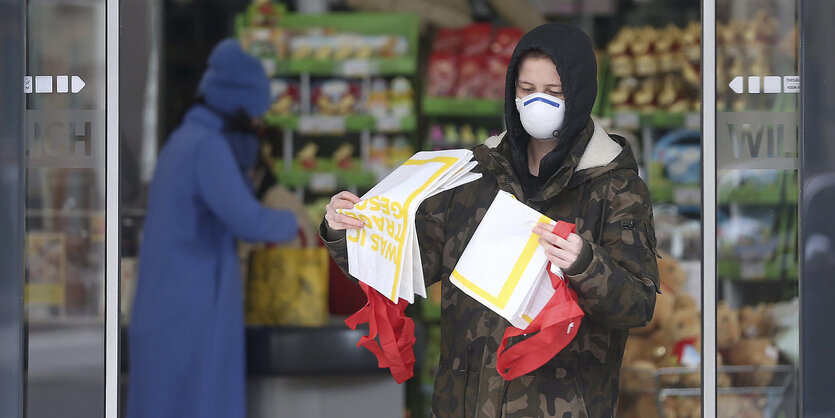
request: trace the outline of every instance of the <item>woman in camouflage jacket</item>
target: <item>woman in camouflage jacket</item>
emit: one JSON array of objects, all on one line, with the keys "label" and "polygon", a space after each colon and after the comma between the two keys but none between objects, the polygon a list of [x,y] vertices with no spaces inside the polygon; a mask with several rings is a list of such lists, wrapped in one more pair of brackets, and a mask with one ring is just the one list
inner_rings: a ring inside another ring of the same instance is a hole
[{"label": "woman in camouflage jacket", "polygon": [[[589,117],[597,94],[596,61],[589,38],[581,30],[558,24],[544,24],[525,35],[516,47],[507,72],[505,118],[508,130],[473,149],[482,178],[425,200],[419,208],[416,223],[426,285],[442,282],[441,355],[432,404],[433,416],[444,417],[613,417],[617,401],[620,363],[629,329],[644,325],[652,318],[658,281],[651,202],[630,147],[623,138],[608,134]],[[536,231],[550,261],[562,268],[585,314],[575,339],[551,360],[534,372],[506,382],[496,370],[496,352],[509,322],[450,284],[450,274],[499,189],[506,191],[552,219],[576,223],[578,233],[563,241],[537,226]],[[553,140],[532,139],[522,123],[514,100],[536,91],[565,100],[564,123]],[[343,192],[333,197],[319,231],[336,262],[347,271],[347,254],[344,229],[361,227],[357,220],[334,212],[339,208],[350,208],[360,200],[351,193]]]}]

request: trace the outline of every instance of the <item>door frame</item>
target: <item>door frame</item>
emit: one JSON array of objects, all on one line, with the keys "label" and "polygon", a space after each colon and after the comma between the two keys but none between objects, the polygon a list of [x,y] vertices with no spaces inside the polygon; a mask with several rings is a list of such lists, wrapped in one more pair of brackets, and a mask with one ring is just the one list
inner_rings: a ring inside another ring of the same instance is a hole
[{"label": "door frame", "polygon": [[105,127],[106,159],[106,199],[105,226],[106,230],[105,271],[105,417],[118,417],[119,407],[119,390],[120,286],[120,200],[119,195],[120,175],[119,164],[120,160],[119,81],[120,0],[104,0],[106,13],[106,123]]},{"label": "door frame", "polygon": [[24,414],[24,309],[23,305],[24,285],[24,247],[25,179],[24,112],[25,106],[23,85],[25,62],[25,29],[24,0],[0,0],[0,44],[3,48],[3,58],[0,62],[0,416],[18,417]]}]

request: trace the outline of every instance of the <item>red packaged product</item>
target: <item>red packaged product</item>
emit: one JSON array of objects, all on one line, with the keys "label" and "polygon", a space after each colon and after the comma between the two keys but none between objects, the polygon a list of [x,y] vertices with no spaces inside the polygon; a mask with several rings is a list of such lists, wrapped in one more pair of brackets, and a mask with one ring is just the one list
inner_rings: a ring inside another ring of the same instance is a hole
[{"label": "red packaged product", "polygon": [[476,55],[472,56],[465,56],[461,58],[459,65],[459,76],[455,96],[459,98],[470,98],[483,97],[483,92],[487,78],[487,74],[485,70],[485,63],[486,57],[483,55]]},{"label": "red packaged product", "polygon": [[495,36],[490,46],[490,52],[495,55],[510,57],[523,34],[520,29],[513,27],[504,27],[497,29]]},{"label": "red packaged product", "polygon": [[462,55],[468,56],[477,55],[488,53],[492,39],[492,26],[488,23],[477,23],[469,25],[462,30]]},{"label": "red packaged product", "polygon": [[483,88],[480,97],[492,99],[500,99],[504,98],[505,92],[505,81],[507,69],[510,62],[510,56],[489,55],[484,58],[484,75],[485,73]]},{"label": "red packaged product", "polygon": [[434,53],[430,56],[428,68],[428,79],[427,94],[431,97],[447,97],[451,96],[455,93],[455,89],[458,78],[458,57],[452,53],[440,53]]},{"label": "red packaged product", "polygon": [[457,53],[460,48],[462,40],[461,29],[443,28],[437,31],[433,44],[432,52]]}]

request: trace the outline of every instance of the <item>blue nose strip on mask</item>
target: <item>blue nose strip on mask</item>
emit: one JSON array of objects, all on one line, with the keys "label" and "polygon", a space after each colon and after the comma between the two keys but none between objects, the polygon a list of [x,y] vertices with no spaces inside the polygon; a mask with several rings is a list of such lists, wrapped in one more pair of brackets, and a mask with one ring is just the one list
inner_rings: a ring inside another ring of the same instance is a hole
[{"label": "blue nose strip on mask", "polygon": [[531,103],[538,101],[540,101],[555,107],[559,108],[560,104],[542,97],[536,97],[524,102],[523,106],[526,106]]}]

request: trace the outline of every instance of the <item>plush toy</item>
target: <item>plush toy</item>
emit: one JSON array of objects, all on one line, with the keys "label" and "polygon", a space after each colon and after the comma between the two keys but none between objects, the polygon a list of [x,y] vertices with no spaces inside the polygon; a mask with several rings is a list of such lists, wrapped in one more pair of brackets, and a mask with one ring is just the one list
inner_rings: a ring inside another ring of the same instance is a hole
[{"label": "plush toy", "polygon": [[675,303],[674,310],[680,310],[689,309],[698,310],[699,308],[693,297],[689,294],[685,292],[682,292],[677,295]]},{"label": "plush toy", "polygon": [[774,332],[774,325],[768,312],[768,307],[762,303],[755,306],[744,306],[739,313],[739,321],[743,337],[748,338],[771,337]]},{"label": "plush toy", "polygon": [[661,294],[656,295],[656,302],[653,317],[649,323],[643,327],[632,329],[629,334],[636,335],[648,335],[660,329],[662,325],[671,317],[675,309],[675,302],[682,290],[687,278],[685,272],[674,258],[668,254],[662,253],[661,257],[658,261],[659,276],[661,287]]},{"label": "plush toy", "polygon": [[646,336],[629,335],[624,350],[622,366],[626,368],[631,366],[638,361],[650,361],[660,367],[662,362],[668,352],[663,333],[659,332],[654,333]]},{"label": "plush toy", "polygon": [[669,254],[660,251],[661,258],[657,260],[660,282],[661,280],[661,289],[662,293],[669,290],[676,294],[680,293],[686,283],[687,279],[686,273],[677,260]]},{"label": "plush toy", "polygon": [[619,410],[616,416],[622,418],[634,418],[657,417],[659,416],[655,395],[646,394],[642,394],[624,400],[623,402],[619,401],[618,403]]},{"label": "plush toy", "polygon": [[725,365],[724,357],[721,353],[717,352],[717,365],[720,369],[717,373],[717,387],[732,387],[732,379],[729,373],[725,372],[721,370],[721,366]]},{"label": "plush toy", "polygon": [[[674,312],[670,320],[662,330],[665,342],[668,349],[666,367],[698,367],[701,363],[701,320],[699,312],[694,309],[682,309]],[[700,372],[681,375],[668,375],[662,376],[662,382],[669,385],[683,384],[689,387],[700,387]]]},{"label": "plush toy", "polygon": [[634,394],[649,392],[653,393],[656,389],[655,372],[661,367],[665,367],[667,358],[668,350],[664,340],[664,336],[659,330],[649,335],[630,335],[627,340],[624,351],[620,384],[623,391]]},{"label": "plush toy", "polygon": [[631,393],[644,393],[642,392],[654,393],[656,388],[655,379],[655,373],[658,368],[655,362],[647,360],[637,360],[628,365],[628,366],[621,375],[620,386],[621,390]]},{"label": "plush toy", "polygon": [[718,350],[729,350],[741,339],[741,330],[739,320],[736,312],[727,305],[724,301],[720,301],[717,305],[717,346]]},{"label": "plush toy", "polygon": [[762,418],[765,416],[766,404],[766,400],[764,396],[750,395],[742,395],[735,394],[731,395],[719,395],[717,398],[717,416],[740,418]]},{"label": "plush toy", "polygon": [[665,413],[664,417],[689,418],[702,418],[701,401],[700,397],[679,397],[670,399],[675,399],[674,411],[674,415],[667,413],[668,409],[664,407]]},{"label": "plush toy", "polygon": [[[771,338],[743,338],[728,351],[728,364],[737,365],[774,366],[778,361],[778,350],[774,346]],[[773,371],[763,370],[747,373],[738,373],[736,376],[736,386],[747,387],[762,387],[767,386],[771,383],[773,375]]]}]

